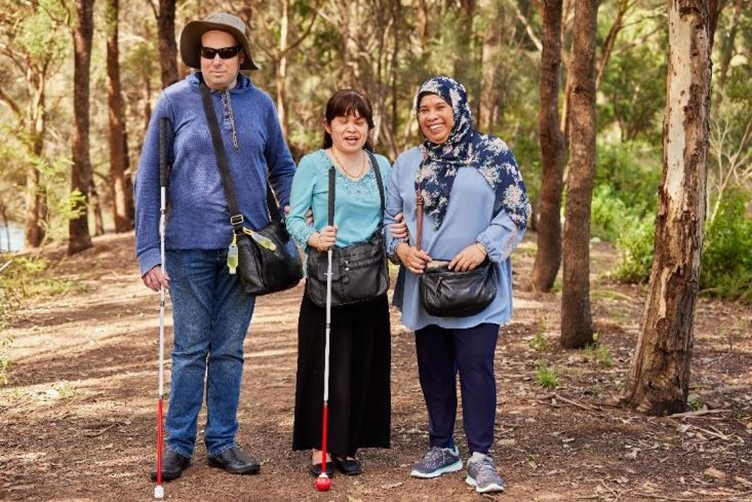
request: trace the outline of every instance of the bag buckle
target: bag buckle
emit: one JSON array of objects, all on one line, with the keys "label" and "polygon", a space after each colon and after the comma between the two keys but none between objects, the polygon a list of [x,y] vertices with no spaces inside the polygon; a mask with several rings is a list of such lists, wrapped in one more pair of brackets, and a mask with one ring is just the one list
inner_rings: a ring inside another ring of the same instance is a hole
[{"label": "bag buckle", "polygon": [[230,222],[232,226],[242,225],[244,221],[244,218],[242,214],[238,214],[236,215],[232,215],[230,218]]}]

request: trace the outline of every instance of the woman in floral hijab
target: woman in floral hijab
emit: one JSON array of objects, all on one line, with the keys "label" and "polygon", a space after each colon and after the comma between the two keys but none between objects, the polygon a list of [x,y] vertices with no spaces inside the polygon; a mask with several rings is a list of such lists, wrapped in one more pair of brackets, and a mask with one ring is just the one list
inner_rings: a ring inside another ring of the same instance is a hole
[{"label": "woman in floral hijab", "polygon": [[[526,228],[530,207],[524,183],[512,152],[501,139],[474,131],[466,90],[460,83],[448,77],[438,76],[423,83],[416,94],[414,108],[424,141],[403,153],[395,161],[387,186],[387,223],[394,224],[396,215],[403,211],[410,238],[403,239],[388,235],[388,250],[401,264],[393,301],[402,313],[402,323],[414,331],[420,383],[428,411],[429,451],[412,467],[411,475],[420,478],[430,478],[462,469],[462,456],[453,440],[457,409],[456,378],[459,373],[462,396],[464,430],[468,445],[467,482],[480,493],[503,491],[505,485],[491,456],[497,403],[494,358],[500,327],[512,318],[512,276],[510,254],[521,240]],[[459,271],[475,269],[488,259],[494,265],[497,294],[493,301],[479,313],[464,317],[441,317],[428,314],[421,303],[419,292],[420,276],[431,261],[447,260],[451,269]],[[422,197],[424,214],[420,250],[414,245],[417,232],[416,193]]]}]

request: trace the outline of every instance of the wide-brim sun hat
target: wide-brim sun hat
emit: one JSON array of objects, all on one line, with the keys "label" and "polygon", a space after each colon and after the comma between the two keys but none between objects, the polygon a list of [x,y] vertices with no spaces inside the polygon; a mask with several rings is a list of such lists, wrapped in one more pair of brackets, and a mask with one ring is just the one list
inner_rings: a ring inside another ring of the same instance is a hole
[{"label": "wide-brim sun hat", "polygon": [[189,22],[182,30],[180,38],[180,51],[183,62],[189,67],[200,70],[200,58],[201,38],[207,31],[218,30],[231,34],[242,48],[245,54],[245,61],[240,65],[240,70],[256,70],[260,69],[251,56],[250,45],[246,32],[246,27],[242,20],[235,16],[225,13],[213,13],[202,20]]}]

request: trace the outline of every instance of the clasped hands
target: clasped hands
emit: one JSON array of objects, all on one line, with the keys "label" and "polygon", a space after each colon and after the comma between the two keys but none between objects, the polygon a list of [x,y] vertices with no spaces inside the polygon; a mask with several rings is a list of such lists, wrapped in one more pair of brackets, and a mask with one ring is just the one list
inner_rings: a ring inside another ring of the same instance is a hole
[{"label": "clasped hands", "polygon": [[[423,273],[427,265],[432,259],[425,250],[419,250],[414,246],[409,245],[406,241],[397,246],[395,253],[403,265],[411,272],[418,275]],[[473,270],[484,261],[487,255],[487,251],[481,244],[476,242],[466,247],[457,254],[449,263],[448,267],[450,270],[461,271]]]}]

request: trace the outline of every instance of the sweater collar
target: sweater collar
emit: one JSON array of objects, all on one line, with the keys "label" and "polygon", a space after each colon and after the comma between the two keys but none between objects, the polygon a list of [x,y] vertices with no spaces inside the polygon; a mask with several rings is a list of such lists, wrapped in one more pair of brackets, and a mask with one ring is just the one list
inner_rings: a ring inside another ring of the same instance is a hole
[{"label": "sweater collar", "polygon": [[[244,92],[253,86],[251,79],[243,73],[239,73],[237,79],[237,83],[229,92],[232,94]],[[188,76],[187,80],[191,87],[197,92],[199,92],[199,85],[203,80],[203,78],[200,71],[195,71]],[[218,91],[211,90],[212,94],[213,93]]]}]

